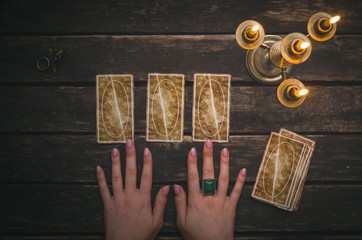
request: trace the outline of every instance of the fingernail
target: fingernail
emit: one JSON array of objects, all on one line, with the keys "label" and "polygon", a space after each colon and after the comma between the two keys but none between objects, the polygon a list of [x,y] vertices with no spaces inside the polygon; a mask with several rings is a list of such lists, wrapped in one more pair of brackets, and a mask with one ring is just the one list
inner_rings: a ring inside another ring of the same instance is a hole
[{"label": "fingernail", "polygon": [[244,176],[246,175],[246,169],[244,167],[241,171],[241,175]]},{"label": "fingernail", "polygon": [[112,153],[113,157],[117,157],[118,155],[118,149],[117,148],[113,148]]},{"label": "fingernail", "polygon": [[97,174],[101,174],[102,169],[101,168],[100,166],[97,166],[96,169]]},{"label": "fingernail", "polygon": [[163,189],[163,193],[166,197],[168,195],[170,188],[170,186],[168,185],[164,187]]},{"label": "fingernail", "polygon": [[148,157],[150,152],[148,148],[146,147],[144,150],[144,156]]},{"label": "fingernail", "polygon": [[180,187],[178,185],[174,184],[174,192],[177,196],[180,192]]},{"label": "fingernail", "polygon": [[227,148],[225,148],[222,150],[222,154],[224,157],[228,157],[228,152]]},{"label": "fingernail", "polygon": [[196,149],[193,147],[191,150],[191,155],[194,157],[196,157]]},{"label": "fingernail", "polygon": [[132,148],[133,144],[131,140],[129,139],[127,139],[126,144],[127,149],[128,148]]},{"label": "fingernail", "polygon": [[212,149],[213,145],[212,146],[212,142],[209,138],[209,140],[207,140],[206,144],[207,148]]}]

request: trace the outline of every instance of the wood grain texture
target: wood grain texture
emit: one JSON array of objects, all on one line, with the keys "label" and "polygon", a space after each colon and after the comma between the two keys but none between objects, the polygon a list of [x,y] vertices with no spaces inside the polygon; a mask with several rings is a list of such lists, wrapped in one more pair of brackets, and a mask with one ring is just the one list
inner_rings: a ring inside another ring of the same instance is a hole
[{"label": "wood grain texture", "polygon": [[[286,233],[260,233],[256,234],[240,233],[236,233],[234,236],[234,240],[277,240],[300,239],[322,239],[320,240],[329,239],[351,239],[355,240],[362,239],[362,236],[357,234],[339,233],[311,233],[307,234],[302,232]],[[99,236],[103,234],[93,234],[95,235],[84,234],[61,236],[57,236],[56,234],[52,234],[52,236],[44,236],[40,235],[36,236],[27,236],[25,233],[25,236],[21,236],[1,235],[0,233],[0,237],[5,240],[79,240],[99,240],[104,239],[104,236]],[[183,240],[181,233],[174,233],[170,234],[164,233],[160,233],[156,238],[156,240]],[[166,236],[171,235],[173,236]]]},{"label": "wood grain texture", "polygon": [[[103,168],[110,183],[111,177],[111,162],[110,155],[112,147],[118,147],[121,153],[122,171],[125,169],[125,145],[97,145],[95,135],[37,135],[0,135],[0,166],[0,183],[63,183],[67,182],[90,183],[96,183],[95,167],[100,164]],[[312,157],[309,171],[307,177],[307,181],[341,181],[362,181],[362,163],[361,159],[362,149],[357,147],[362,145],[362,134],[357,135],[305,135],[317,142],[315,151]],[[138,170],[138,180],[141,176],[143,148],[147,146],[152,151],[153,159],[153,183],[164,183],[185,182],[187,178],[187,153],[192,147],[196,147],[198,154],[198,163],[200,174],[202,169],[202,149],[203,143],[191,143],[191,136],[186,136],[184,143],[146,143],[144,135],[139,135],[135,138],[138,160],[137,164]],[[234,181],[241,168],[247,168],[247,182],[251,184],[255,179],[269,135],[245,136],[231,136],[228,144],[214,144],[215,171],[217,176],[219,169],[219,155],[222,148],[227,147],[230,152],[230,181]]]},{"label": "wood grain texture", "polygon": [[[63,83],[72,84],[89,82],[93,83],[97,74],[134,74],[134,81],[147,81],[147,74],[152,72],[167,73],[181,73],[186,75],[185,81],[192,81],[194,73],[220,73],[232,75],[232,83],[237,82],[256,83],[247,71],[245,63],[246,50],[242,49],[237,43],[234,35],[187,35],[175,36],[161,35],[159,36],[70,36],[36,37],[32,36],[24,37],[0,37],[0,49],[1,53],[0,62],[2,69],[1,83],[35,83],[39,82],[50,83]],[[313,52],[309,59],[305,63],[295,66],[290,76],[306,83],[312,81],[347,81],[360,82],[362,78],[362,48],[361,44],[362,36],[336,36],[325,42],[312,42]],[[48,47],[64,49],[64,57],[58,65],[56,74],[51,77],[44,76],[36,67],[36,62],[39,57],[48,56]]]},{"label": "wood grain texture", "polygon": [[[247,133],[265,133],[284,128],[297,132],[362,132],[362,126],[361,122],[362,108],[360,102],[362,102],[362,86],[333,86],[323,87],[306,85],[310,91],[309,95],[300,107],[293,109],[282,106],[277,99],[276,92],[277,87],[253,87],[231,86],[231,107],[230,134]],[[95,87],[0,87],[0,108],[2,112],[0,116],[0,131],[39,131],[44,132],[51,131],[96,132],[96,96]],[[144,133],[146,125],[146,101],[147,91],[146,87],[135,87],[135,118],[135,132]],[[191,133],[192,123],[192,85],[185,88],[185,132]]]},{"label": "wood grain texture", "polygon": [[[2,199],[0,221],[1,226],[0,233],[7,233],[20,231],[24,233],[34,232],[41,233],[64,233],[68,232],[79,233],[103,233],[103,208],[97,185],[81,185],[19,185],[1,185]],[[361,231],[362,211],[362,186],[354,185],[336,185],[332,186],[318,185],[305,186],[300,208],[296,213],[288,213],[266,204],[257,201],[251,198],[251,186],[244,187],[243,194],[236,211],[235,232],[262,232],[297,231],[301,229],[305,231]],[[177,232],[176,223],[176,218],[173,194],[168,197],[164,219],[164,225],[161,232]],[[153,185],[152,200],[161,186]]]},{"label": "wood grain texture", "polygon": [[338,26],[338,33],[361,32],[362,26],[360,15],[362,7],[361,2],[352,0],[344,1],[333,0],[307,1],[298,1],[278,0],[269,2],[260,0],[252,1],[214,0],[210,2],[205,0],[196,2],[192,1],[163,0],[151,1],[144,0],[140,1],[106,1],[98,0],[90,2],[85,0],[70,2],[65,0],[45,2],[40,0],[22,2],[7,0],[2,0],[0,8],[0,28],[2,34],[40,34],[44,33],[51,34],[63,33],[68,34],[80,33],[85,34],[105,34],[110,33],[121,34],[130,33],[134,34],[145,33],[233,33],[238,25],[243,21],[249,19],[254,19],[260,22],[269,34],[274,33],[299,31],[298,32],[306,31],[307,21],[314,13],[321,11],[341,15],[342,19]]}]

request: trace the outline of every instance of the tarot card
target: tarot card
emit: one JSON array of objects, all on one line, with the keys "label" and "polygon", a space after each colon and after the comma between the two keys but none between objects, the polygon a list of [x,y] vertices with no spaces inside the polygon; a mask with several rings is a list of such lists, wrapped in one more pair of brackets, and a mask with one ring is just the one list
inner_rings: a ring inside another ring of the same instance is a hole
[{"label": "tarot card", "polygon": [[97,107],[97,143],[125,143],[127,139],[134,139],[134,111],[133,88],[133,75],[117,75],[110,74],[106,75],[96,75]]},{"label": "tarot card", "polygon": [[280,135],[281,133],[281,135],[296,139],[297,140],[304,142],[306,142],[308,145],[309,146],[314,148],[315,144],[315,141],[312,140],[300,135],[286,129],[282,128],[281,128],[279,132]]},{"label": "tarot card", "polygon": [[295,211],[296,210],[298,209],[301,198],[302,193],[303,191],[304,185],[309,168],[312,154],[313,154],[314,148],[309,152],[309,157],[308,155],[306,165],[305,167],[302,174],[302,178],[299,183],[297,187],[297,193],[292,205]]},{"label": "tarot card", "polygon": [[306,144],[300,141],[280,135],[276,133],[272,133],[267,145],[258,173],[256,182],[253,189],[252,196],[257,199],[287,210],[287,203],[288,195],[290,194],[292,181],[295,176],[299,162],[302,160],[302,157],[306,148]]},{"label": "tarot card", "polygon": [[281,129],[280,132],[281,135],[286,136],[303,142],[308,145],[307,146],[307,150],[304,154],[303,156],[303,160],[300,162],[296,176],[293,180],[292,183],[292,190],[288,198],[288,208],[291,208],[291,210],[297,210],[293,207],[295,204],[295,202],[300,194],[303,188],[306,175],[307,169],[308,171],[311,155],[314,149],[315,143],[316,142],[309,139],[290,131],[285,129]]},{"label": "tarot card", "polygon": [[147,113],[146,141],[153,142],[183,142],[184,120],[184,94],[185,90],[184,85],[184,75],[180,74],[163,74],[156,73],[148,75]]},{"label": "tarot card", "polygon": [[193,115],[193,141],[203,142],[209,139],[213,140],[215,142],[228,142],[229,134],[230,99],[230,87],[231,75],[217,74],[194,74]]}]

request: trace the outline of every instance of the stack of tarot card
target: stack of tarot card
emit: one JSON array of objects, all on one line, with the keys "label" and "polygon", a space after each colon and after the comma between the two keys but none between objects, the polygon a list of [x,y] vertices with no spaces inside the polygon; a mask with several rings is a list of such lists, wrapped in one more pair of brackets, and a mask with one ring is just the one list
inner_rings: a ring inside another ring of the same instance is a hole
[{"label": "stack of tarot card", "polygon": [[307,138],[285,129],[281,129],[278,133],[272,133],[267,144],[252,193],[252,197],[256,199],[288,211],[296,211],[298,208],[304,184],[310,163],[311,157],[315,147],[315,142]]}]

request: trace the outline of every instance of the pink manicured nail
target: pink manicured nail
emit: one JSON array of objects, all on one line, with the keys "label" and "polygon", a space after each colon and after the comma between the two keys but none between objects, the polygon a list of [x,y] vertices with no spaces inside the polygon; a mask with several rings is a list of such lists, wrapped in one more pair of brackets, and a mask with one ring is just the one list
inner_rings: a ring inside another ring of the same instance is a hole
[{"label": "pink manicured nail", "polygon": [[133,144],[133,142],[129,139],[127,139],[126,144],[127,149],[128,148],[132,148]]},{"label": "pink manicured nail", "polygon": [[246,175],[246,169],[244,167],[241,171],[241,175],[244,176]]},{"label": "pink manicured nail", "polygon": [[212,149],[213,145],[211,140],[210,139],[206,141],[206,144],[207,148]]},{"label": "pink manicured nail", "polygon": [[148,157],[150,153],[149,149],[147,148],[145,148],[144,151],[144,156]]},{"label": "pink manicured nail", "polygon": [[163,193],[166,197],[168,195],[170,188],[170,186],[168,185],[164,187],[163,189]]},{"label": "pink manicured nail", "polygon": [[175,184],[174,185],[174,192],[176,195],[180,193],[180,186],[179,186]]},{"label": "pink manicured nail", "polygon": [[224,157],[228,157],[228,152],[227,148],[225,148],[222,150],[222,154]]},{"label": "pink manicured nail", "polygon": [[119,152],[117,148],[113,148],[112,153],[113,157],[117,157]]},{"label": "pink manicured nail", "polygon": [[97,174],[101,174],[102,170],[100,166],[97,166],[96,169]]},{"label": "pink manicured nail", "polygon": [[190,152],[192,153],[190,154],[194,157],[196,157],[196,149],[193,147]]}]

